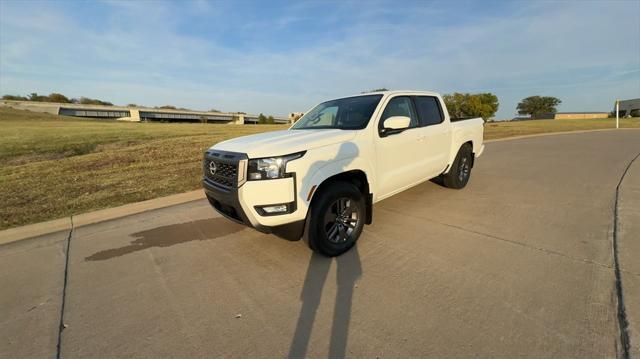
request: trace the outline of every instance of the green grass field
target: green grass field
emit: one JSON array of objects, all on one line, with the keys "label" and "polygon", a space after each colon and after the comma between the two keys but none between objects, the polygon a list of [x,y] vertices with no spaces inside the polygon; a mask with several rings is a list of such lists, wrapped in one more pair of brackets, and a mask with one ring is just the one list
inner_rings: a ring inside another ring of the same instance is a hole
[{"label": "green grass field", "polygon": [[[205,149],[220,141],[239,136],[286,128],[286,126],[270,125],[175,124],[157,123],[132,123],[64,117],[0,107],[0,217],[0,229],[38,222],[201,188],[201,159]],[[597,120],[561,120],[491,123],[486,125],[485,136],[489,139],[537,133],[606,128],[614,127],[615,119]],[[640,119],[625,119],[621,121],[622,127],[640,127]]]}]

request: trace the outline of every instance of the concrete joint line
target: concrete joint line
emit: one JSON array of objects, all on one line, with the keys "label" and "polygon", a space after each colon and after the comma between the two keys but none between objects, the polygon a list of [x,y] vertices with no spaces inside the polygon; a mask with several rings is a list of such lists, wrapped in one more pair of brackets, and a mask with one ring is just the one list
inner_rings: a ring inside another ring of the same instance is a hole
[{"label": "concrete joint line", "polygon": [[68,279],[68,273],[70,253],[71,241],[74,229],[73,218],[73,214],[70,218],[71,226],[69,233],[66,240],[65,258],[65,262],[63,274],[63,285],[61,305],[59,325],[58,328],[58,332],[56,350],[56,358],[59,359],[61,358],[61,353],[62,335],[66,325],[64,322],[65,307],[66,301],[66,294]]},{"label": "concrete joint line", "polygon": [[621,356],[624,359],[630,359],[630,340],[628,330],[628,321],[624,301],[624,293],[621,278],[621,272],[618,254],[618,218],[619,196],[620,188],[629,169],[634,162],[640,155],[639,152],[628,164],[623,173],[616,187],[615,194],[613,221],[613,232],[612,245],[613,259],[615,278],[615,286],[617,301],[617,318],[620,332]]}]

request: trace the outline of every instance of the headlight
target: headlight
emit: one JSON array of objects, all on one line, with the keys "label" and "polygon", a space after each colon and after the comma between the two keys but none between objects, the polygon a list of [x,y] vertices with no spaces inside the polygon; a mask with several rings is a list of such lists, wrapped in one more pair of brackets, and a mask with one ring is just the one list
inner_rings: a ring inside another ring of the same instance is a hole
[{"label": "headlight", "polygon": [[249,160],[248,167],[248,180],[253,180],[276,179],[286,177],[285,171],[287,162],[297,159],[303,156],[305,152],[300,152],[284,156],[255,159]]}]

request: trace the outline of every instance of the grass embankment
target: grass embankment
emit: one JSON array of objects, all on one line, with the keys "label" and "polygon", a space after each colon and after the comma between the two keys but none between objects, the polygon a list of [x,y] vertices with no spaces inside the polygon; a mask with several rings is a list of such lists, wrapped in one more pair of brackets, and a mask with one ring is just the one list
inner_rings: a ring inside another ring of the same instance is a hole
[{"label": "grass embankment", "polygon": [[[0,229],[32,223],[192,190],[200,188],[202,152],[213,144],[226,139],[249,134],[286,128],[286,126],[268,125],[243,125],[140,123],[127,123],[111,121],[82,119],[37,113],[0,107]],[[615,120],[544,120],[486,124],[485,139],[491,139],[538,133],[607,128],[615,126]],[[622,119],[620,127],[640,127],[640,119]]]},{"label": "grass embankment", "polygon": [[171,124],[165,123],[129,123],[58,116],[0,107],[0,229],[48,220],[98,209],[111,207],[201,188],[201,159],[205,150],[213,144],[233,137],[287,128],[282,125]]},{"label": "grass embankment", "polygon": [[[615,128],[615,118],[610,119],[596,119],[558,120],[540,120],[518,121],[502,122],[486,123],[484,135],[485,140],[544,133],[561,132]],[[628,119],[620,119],[620,128],[640,128],[640,118],[632,118]]]}]

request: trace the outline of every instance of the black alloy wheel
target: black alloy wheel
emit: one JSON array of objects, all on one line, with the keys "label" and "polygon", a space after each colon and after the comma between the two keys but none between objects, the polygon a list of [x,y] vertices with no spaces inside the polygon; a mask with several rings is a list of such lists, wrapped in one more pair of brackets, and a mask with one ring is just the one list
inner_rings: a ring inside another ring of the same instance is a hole
[{"label": "black alloy wheel", "polygon": [[458,152],[449,172],[441,176],[442,177],[445,187],[457,189],[464,188],[468,183],[473,165],[473,154],[471,145],[467,143],[462,146]]},{"label": "black alloy wheel", "polygon": [[324,229],[328,240],[333,243],[343,243],[353,239],[352,238],[359,223],[360,217],[352,199],[345,197],[341,197],[328,207],[324,216]]},{"label": "black alloy wheel", "polygon": [[468,156],[464,156],[466,157],[462,157],[459,163],[458,174],[458,178],[460,183],[462,183],[469,179],[468,178],[470,173],[470,161]]},{"label": "black alloy wheel", "polygon": [[335,181],[323,185],[314,196],[307,218],[304,237],[310,248],[325,256],[332,257],[337,256],[347,251],[354,246],[360,235],[364,225],[366,210],[364,196],[354,184],[342,181]]}]

